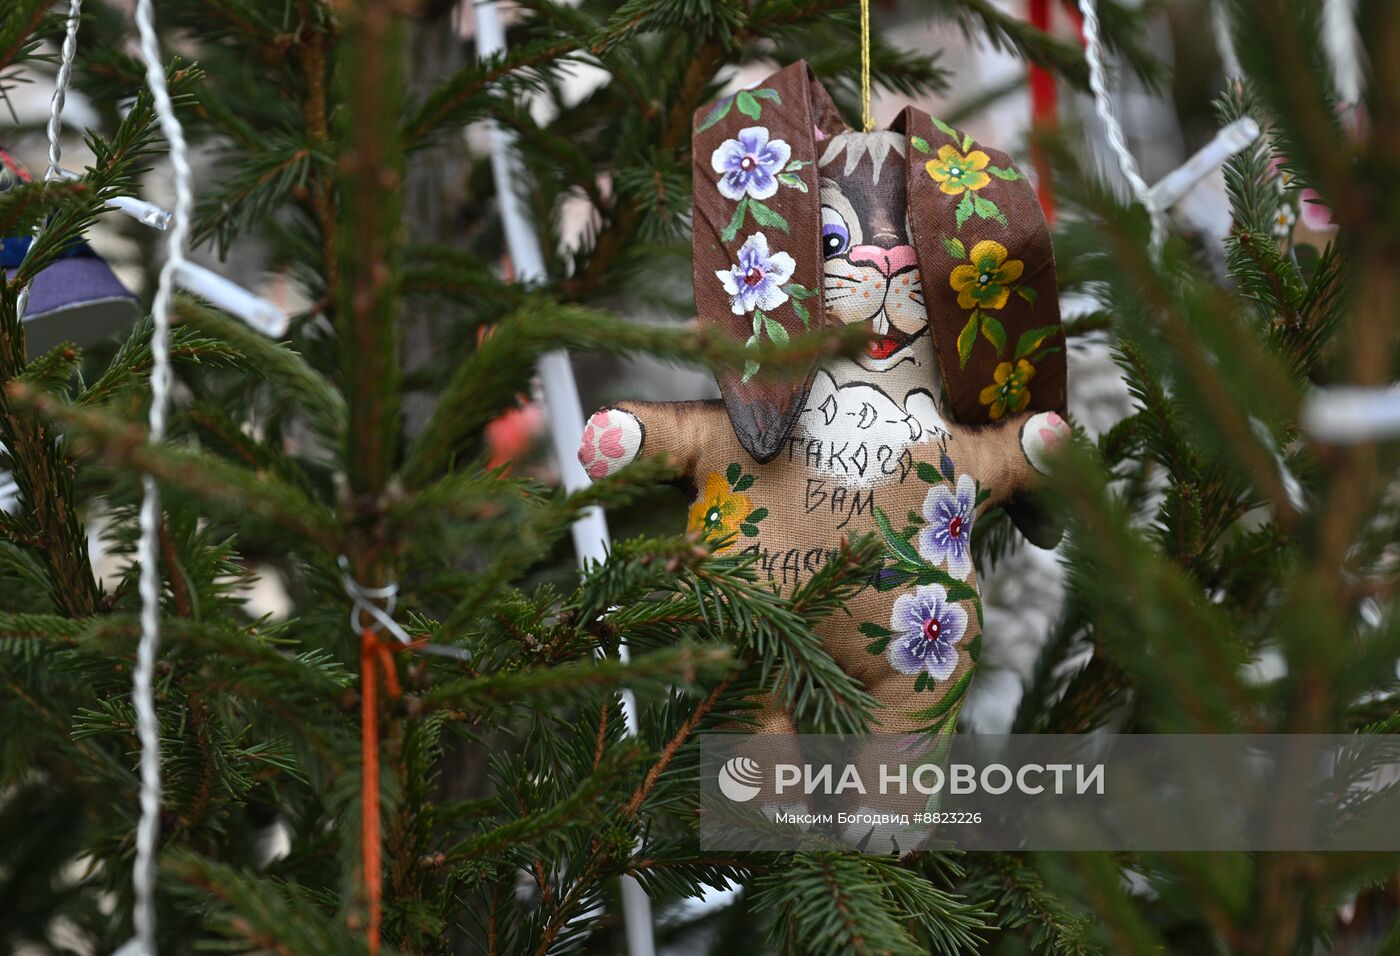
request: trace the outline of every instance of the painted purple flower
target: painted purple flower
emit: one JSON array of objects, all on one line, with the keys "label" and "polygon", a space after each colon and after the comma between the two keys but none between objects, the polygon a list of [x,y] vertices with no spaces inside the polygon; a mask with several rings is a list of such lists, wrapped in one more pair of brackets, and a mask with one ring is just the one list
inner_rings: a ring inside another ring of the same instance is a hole
[{"label": "painted purple flower", "polygon": [[965,636],[968,620],[967,612],[961,605],[948,602],[946,590],[940,584],[918,586],[914,592],[901,595],[894,604],[890,625],[893,633],[887,653],[891,665],[898,672],[911,675],[924,671],[935,680],[946,680],[956,668],[958,657],[956,646]]},{"label": "painted purple flower", "polygon": [[970,545],[976,502],[976,483],[969,475],[959,475],[955,489],[944,483],[936,485],[929,490],[922,509],[927,525],[918,533],[917,544],[919,554],[932,565],[944,565],[949,574],[960,579],[966,579],[972,568]]},{"label": "painted purple flower", "polygon": [[754,233],[745,242],[739,251],[737,264],[728,269],[715,272],[725,290],[731,297],[731,309],[734,314],[741,315],[751,312],[755,309],[772,310],[787,301],[790,296],[780,287],[790,279],[795,269],[794,259],[785,252],[770,253],[767,239],[763,233]]},{"label": "painted purple flower", "polygon": [[717,184],[718,191],[728,199],[737,201],[746,195],[760,200],[772,197],[778,190],[777,176],[791,156],[791,148],[785,141],[777,139],[770,140],[767,128],[755,126],[741,130],[736,139],[725,140],[712,154],[711,163],[715,172],[722,174]]}]

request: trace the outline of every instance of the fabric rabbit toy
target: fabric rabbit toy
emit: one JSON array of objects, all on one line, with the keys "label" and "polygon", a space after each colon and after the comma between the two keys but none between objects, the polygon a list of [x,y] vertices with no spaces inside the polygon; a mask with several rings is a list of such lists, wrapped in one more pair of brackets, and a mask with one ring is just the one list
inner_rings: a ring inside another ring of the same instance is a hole
[{"label": "fabric rabbit toy", "polygon": [[[874,717],[881,732],[950,732],[980,653],[981,613],[970,543],[978,516],[1002,505],[1035,543],[1054,545],[1027,498],[1048,450],[1064,438],[1065,358],[1050,237],[1035,194],[1007,157],[909,106],[890,131],[851,132],[804,61],[697,113],[694,152],[694,287],[700,322],[750,343],[787,341],[825,322],[864,325],[875,336],[861,356],[826,361],[802,381],[765,376],[757,364],[719,375],[723,401],[618,404],[595,413],[585,428],[579,458],[594,478],[614,472],[641,455],[667,455],[694,493],[687,527],[756,555],[758,572],[787,593],[814,572],[846,538],[878,531],[887,543],[888,561],[872,583],[820,627],[825,646],[842,668],[861,681],[881,707]],[[771,707],[760,722],[763,732],[792,731],[789,715]]]}]

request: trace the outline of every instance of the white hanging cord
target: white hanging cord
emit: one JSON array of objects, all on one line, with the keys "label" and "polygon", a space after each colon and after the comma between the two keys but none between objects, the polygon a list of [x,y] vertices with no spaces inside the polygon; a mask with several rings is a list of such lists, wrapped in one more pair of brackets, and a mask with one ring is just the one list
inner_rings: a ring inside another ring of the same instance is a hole
[{"label": "white hanging cord", "polygon": [[[133,681],[133,694],[140,745],[140,814],[133,871],[135,931],[140,953],[156,955],[155,858],[159,829],[161,795],[159,730],[152,685],[158,648],[161,586],[157,550],[159,511],[159,487],[153,475],[143,474],[143,498],[140,513],[138,559],[140,563],[141,635]],[[170,309],[176,276],[185,262],[192,204],[192,178],[182,126],[174,111],[159,51],[152,0],[137,0],[135,17],[140,39],[140,51],[159,126],[169,146],[169,157],[174,177],[175,201],[167,237],[167,257],[160,270],[153,306],[151,401],[149,417],[149,441],[154,445],[164,440],[170,385],[169,341]]]},{"label": "white hanging cord", "polygon": [[[585,422],[569,356],[562,350],[542,355],[538,367],[555,458],[567,490],[572,491],[589,486],[590,480],[576,456]],[[515,151],[515,139],[511,132],[491,123],[492,170],[511,258],[517,280],[523,283],[539,282],[547,278],[542,253],[517,189],[524,174]],[[650,898],[632,876],[621,877],[622,908],[629,956],[654,956],[655,946]],[[578,564],[582,568],[605,561],[610,541],[606,519],[601,509],[593,506],[582,512],[571,527]],[[484,0],[474,4],[478,58],[486,57],[505,49],[505,37],[495,0]],[[622,712],[629,736],[636,736],[639,728],[634,694],[624,688],[621,693]],[[619,657],[627,661],[627,647],[619,646]]]},{"label": "white hanging cord", "polygon": [[1244,74],[1235,48],[1230,18],[1226,5],[1229,0],[1212,0],[1211,7],[1213,32],[1224,75],[1227,81],[1235,80]]},{"label": "white hanging cord", "polygon": [[58,178],[60,174],[61,148],[60,140],[61,130],[61,115],[65,105],[67,89],[70,83],[77,42],[77,35],[80,23],[82,0],[70,0],[69,11],[66,23],[65,35],[61,50],[61,58],[54,91],[51,99],[49,120],[47,129],[49,149],[48,154],[49,164],[45,177],[46,181]]},{"label": "white hanging cord", "polygon": [[1359,102],[1363,88],[1359,38],[1357,34],[1355,0],[1325,0],[1323,8],[1323,44],[1332,65],[1337,96],[1343,105],[1352,106]]},{"label": "white hanging cord", "polygon": [[1116,116],[1108,89],[1103,58],[1103,49],[1096,0],[1077,0],[1082,17],[1086,59],[1089,67],[1089,79],[1097,113],[1103,124],[1108,143],[1116,157],[1121,171],[1137,200],[1146,210],[1151,224],[1150,247],[1155,257],[1166,239],[1166,220],[1164,211],[1157,207],[1150,189],[1139,173],[1136,162],[1126,144],[1122,128]]},{"label": "white hanging cord", "polygon": [[[66,100],[67,89],[71,81],[72,67],[76,52],[77,37],[81,16],[81,0],[70,0],[69,13],[66,21],[64,42],[61,47],[60,63],[50,104],[50,111],[47,126],[48,152],[48,166],[44,178],[47,183],[60,175],[62,115]],[[17,317],[22,321],[26,311],[29,297],[30,285],[26,284],[17,297]],[[44,226],[42,222],[34,227],[31,243],[25,254],[26,259],[42,233]]]}]

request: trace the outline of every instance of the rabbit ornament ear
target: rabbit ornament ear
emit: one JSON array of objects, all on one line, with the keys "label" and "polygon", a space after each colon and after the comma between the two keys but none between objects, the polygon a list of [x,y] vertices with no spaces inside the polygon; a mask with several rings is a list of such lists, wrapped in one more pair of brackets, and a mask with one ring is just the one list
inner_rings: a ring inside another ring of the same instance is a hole
[{"label": "rabbit ornament ear", "polygon": [[[908,217],[949,417],[965,424],[982,424],[1025,411],[1064,411],[1066,369],[1054,263],[1048,228],[1033,190],[1003,152],[978,145],[970,137],[910,106],[894,125],[906,138]],[[808,65],[802,60],[773,74],[757,86],[696,111],[694,145],[693,281],[699,321],[717,334],[749,344],[784,343],[826,324],[818,157],[822,142],[849,130]],[[815,367],[800,377],[769,376],[752,361],[743,370],[722,370],[717,377],[729,418],[742,447],[758,462],[770,461],[782,447],[804,403]]]},{"label": "rabbit ornament ear", "polygon": [[893,128],[906,136],[908,217],[921,273],[925,306],[944,388],[946,412],[963,424],[982,424],[1025,411],[1066,411],[1066,355],[1050,231],[1034,191],[1006,153],[976,143],[971,137],[913,107],[906,107]]},{"label": "rabbit ornament ear", "polygon": [[[847,128],[806,62],[800,61],[773,74],[758,85],[696,112],[694,143],[693,282],[700,323],[717,334],[741,342],[782,344],[823,324],[821,222],[816,161],[817,143]],[[815,367],[798,376],[765,375],[752,361],[743,370],[721,370],[716,376],[732,426],[745,450],[758,462],[770,461],[783,445],[803,405]]]}]

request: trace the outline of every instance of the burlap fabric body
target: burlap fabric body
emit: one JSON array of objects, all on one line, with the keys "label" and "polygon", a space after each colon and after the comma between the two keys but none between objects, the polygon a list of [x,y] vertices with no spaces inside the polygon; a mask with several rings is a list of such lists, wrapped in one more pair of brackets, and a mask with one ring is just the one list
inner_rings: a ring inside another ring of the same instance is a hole
[{"label": "burlap fabric body", "polygon": [[[990,509],[1008,505],[1022,529],[1041,528],[1024,502],[1048,451],[1064,437],[1065,361],[1049,232],[1033,192],[1009,158],[915,109],[907,108],[892,131],[850,132],[805,63],[796,63],[756,87],[697,112],[695,137],[694,280],[699,319],[717,332],[746,342],[789,341],[824,323],[862,324],[875,336],[863,355],[828,362],[798,380],[767,375],[757,364],[719,374],[722,402],[622,403],[596,413],[586,427],[579,458],[594,478],[611,473],[641,455],[667,455],[693,492],[687,527],[756,555],[761,574],[787,592],[809,577],[849,537],[878,532],[886,543],[887,564],[846,609],[823,623],[821,635],[834,659],[875,696],[879,730],[937,732],[951,729],[980,653],[982,622],[970,544],[976,521]],[[791,730],[787,714],[769,709],[762,729]]]}]

